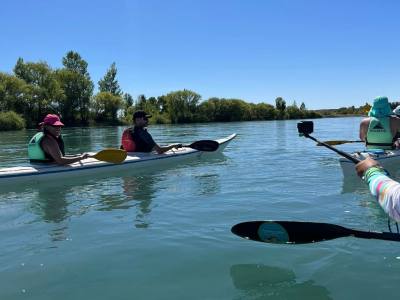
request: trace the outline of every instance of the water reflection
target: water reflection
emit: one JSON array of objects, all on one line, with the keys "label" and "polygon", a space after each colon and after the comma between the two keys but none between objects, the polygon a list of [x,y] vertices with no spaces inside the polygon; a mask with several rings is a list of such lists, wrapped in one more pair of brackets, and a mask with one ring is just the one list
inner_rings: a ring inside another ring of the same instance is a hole
[{"label": "water reflection", "polygon": [[273,136],[276,137],[272,140],[275,140],[277,149],[281,150],[286,151],[287,147],[288,147],[287,142],[287,134],[288,130],[287,127],[293,125],[288,122],[282,121],[276,121],[274,122],[275,128],[273,128]]},{"label": "water reflection", "polygon": [[49,233],[52,241],[59,241],[67,239],[66,231],[68,227],[67,222],[63,222],[69,217],[68,206],[68,202],[66,196],[66,191],[62,189],[58,189],[54,187],[50,187],[45,189],[38,189],[37,197],[33,198],[36,200],[31,204],[31,210],[42,218],[44,222],[49,223],[53,223],[54,225]]},{"label": "water reflection", "polygon": [[49,233],[53,241],[65,240],[68,236],[65,232],[68,228],[68,219],[73,216],[81,216],[91,211],[104,212],[123,209],[128,210],[133,207],[138,207],[138,211],[135,218],[135,226],[143,228],[149,225],[145,220],[145,216],[151,212],[151,201],[155,192],[155,182],[158,180],[154,174],[149,174],[145,176],[115,177],[99,180],[88,180],[83,183],[75,180],[61,186],[41,186],[31,206],[31,211],[42,218],[43,222],[55,224],[55,227],[51,229]]},{"label": "water reflection", "polygon": [[243,292],[244,293],[243,297],[247,299],[332,299],[329,292],[325,287],[317,285],[311,279],[297,284],[295,273],[291,270],[259,264],[238,264],[231,266],[230,273],[235,288]]},{"label": "water reflection", "polygon": [[151,211],[151,204],[157,189],[155,188],[156,183],[163,179],[158,176],[152,175],[148,174],[148,175],[139,176],[135,177],[123,177],[123,191],[125,195],[126,201],[134,201],[137,210],[134,222],[136,228],[146,228],[149,226],[149,222],[147,220],[147,215],[149,215]]},{"label": "water reflection", "polygon": [[[353,211],[357,209],[353,206],[358,205],[359,210],[357,219],[363,219],[368,220],[366,231],[367,230],[388,231],[387,221],[388,217],[377,201],[376,197],[372,196],[366,183],[357,177],[348,177],[343,179],[341,192],[343,199],[350,199],[349,211]],[[358,222],[354,223],[354,216],[353,213],[347,215],[348,220],[347,221],[348,224],[354,224],[355,226],[359,226]],[[399,174],[397,173],[391,177],[395,180],[399,181]]]},{"label": "water reflection", "polygon": [[196,186],[195,190],[199,196],[207,196],[217,194],[220,190],[221,184],[221,180],[220,176],[218,172],[214,172],[214,168],[218,169],[227,165],[228,159],[225,155],[221,153],[217,153],[209,157],[205,160],[202,159],[196,162],[193,162],[193,167],[199,165],[204,165],[204,162],[207,161],[207,164],[213,165],[213,168],[209,169],[205,172],[199,173],[194,173],[194,182]]},{"label": "water reflection", "polygon": [[[127,210],[122,214],[131,219],[136,228],[148,228],[151,223],[149,216],[152,212],[153,202],[163,187],[168,186],[168,181],[187,180],[188,184],[183,187],[193,194],[206,195],[218,194],[221,184],[219,174],[214,169],[218,170],[226,163],[227,159],[224,155],[218,155],[174,166],[163,166],[158,169],[141,170],[139,174],[128,175],[124,174],[108,174],[109,177],[105,178],[101,174],[88,177],[74,177],[67,180],[56,180],[37,183],[31,182],[19,187],[14,186],[2,187],[0,191],[0,198],[7,198],[14,193],[15,197],[23,199],[28,203],[28,211],[37,223],[37,217],[47,224],[49,235],[52,241],[60,241],[68,239],[68,228],[72,217],[78,217],[91,212],[105,213],[118,210]],[[175,174],[185,174],[183,178],[179,178]],[[14,192],[16,188],[20,188],[20,192]]]},{"label": "water reflection", "polygon": [[195,177],[195,181],[198,186],[196,189],[197,190],[199,195],[210,195],[217,194],[220,190],[220,179],[218,174],[212,173],[207,173],[209,174],[205,174],[197,175]]},{"label": "water reflection", "polygon": [[[354,168],[354,174],[351,174],[351,176],[343,176],[342,185],[342,193],[356,193],[365,194],[369,193],[368,185],[362,180],[358,178]],[[386,168],[389,173],[391,178],[399,182],[400,178],[400,171],[397,167],[396,165],[393,165],[388,168]]]},{"label": "water reflection", "polygon": [[367,184],[360,179],[355,177],[356,178],[343,178],[342,185],[342,194],[351,193],[360,193],[365,194],[369,193],[368,187]]}]

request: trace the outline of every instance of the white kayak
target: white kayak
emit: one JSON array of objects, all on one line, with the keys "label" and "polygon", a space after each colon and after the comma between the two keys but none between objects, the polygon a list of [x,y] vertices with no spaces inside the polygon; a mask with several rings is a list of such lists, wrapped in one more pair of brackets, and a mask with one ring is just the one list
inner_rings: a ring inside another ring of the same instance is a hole
[{"label": "white kayak", "polygon": [[173,149],[162,154],[130,152],[124,162],[120,164],[114,164],[101,161],[91,158],[86,159],[79,162],[64,166],[60,166],[55,164],[32,163],[28,166],[4,168],[0,169],[0,185],[17,183],[22,182],[36,182],[45,181],[51,179],[64,179],[79,176],[98,175],[102,173],[107,174],[113,173],[116,174],[123,171],[135,172],[136,170],[146,168],[158,167],[170,164],[176,164],[193,160],[204,156],[222,152],[231,140],[235,138],[237,134],[233,134],[228,137],[216,140],[219,144],[218,150],[211,152],[202,152],[188,147],[184,147],[177,149]]},{"label": "white kayak", "polygon": [[[364,158],[370,157],[377,161],[392,175],[396,175],[400,167],[400,150],[365,150],[363,151],[355,152],[351,153],[352,156],[361,160],[366,159]],[[355,171],[355,164],[349,160],[345,158],[340,158],[340,163],[343,173],[345,179],[355,178],[359,178]]]}]

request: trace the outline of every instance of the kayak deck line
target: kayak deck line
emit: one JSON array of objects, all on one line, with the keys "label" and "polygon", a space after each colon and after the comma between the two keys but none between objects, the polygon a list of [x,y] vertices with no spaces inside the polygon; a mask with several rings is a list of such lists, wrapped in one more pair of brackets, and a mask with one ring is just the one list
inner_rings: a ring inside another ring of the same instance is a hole
[{"label": "kayak deck line", "polygon": [[[23,177],[26,179],[30,177],[33,179],[45,178],[51,175],[63,174],[76,172],[83,173],[93,172],[94,169],[102,169],[119,170],[128,169],[135,164],[143,166],[155,161],[175,161],[179,162],[187,157],[199,157],[207,153],[186,147],[177,149],[168,151],[162,154],[144,153],[130,152],[123,163],[119,164],[115,164],[99,161],[93,158],[88,158],[79,162],[74,163],[70,165],[62,166],[51,164],[40,164],[34,163],[30,166],[22,167],[13,167],[0,169],[0,184],[5,183],[9,183]],[[215,152],[209,152],[212,153],[218,153],[222,152],[229,142],[237,136],[233,134],[228,137],[216,140],[220,146]]]}]

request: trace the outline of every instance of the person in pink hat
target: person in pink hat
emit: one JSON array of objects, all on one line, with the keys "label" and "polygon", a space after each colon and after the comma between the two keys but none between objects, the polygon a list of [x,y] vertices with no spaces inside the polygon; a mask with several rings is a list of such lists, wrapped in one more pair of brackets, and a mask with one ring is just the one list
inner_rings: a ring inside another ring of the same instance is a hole
[{"label": "person in pink hat", "polygon": [[31,162],[54,162],[60,165],[65,165],[80,161],[89,157],[89,154],[85,154],[65,157],[65,151],[64,142],[61,135],[61,129],[64,125],[61,121],[58,115],[52,114],[48,114],[39,125],[42,125],[43,130],[37,133],[30,141],[28,145],[28,156]]}]

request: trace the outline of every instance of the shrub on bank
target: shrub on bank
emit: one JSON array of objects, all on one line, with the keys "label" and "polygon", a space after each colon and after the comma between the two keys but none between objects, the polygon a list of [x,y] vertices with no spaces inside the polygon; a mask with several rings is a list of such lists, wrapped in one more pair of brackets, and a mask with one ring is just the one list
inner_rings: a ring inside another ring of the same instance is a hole
[{"label": "shrub on bank", "polygon": [[150,119],[152,123],[157,124],[170,124],[171,122],[169,118],[164,114],[154,114],[152,118]]},{"label": "shrub on bank", "polygon": [[9,112],[0,112],[0,129],[1,131],[12,130],[20,130],[24,128],[25,128],[25,121],[21,116],[16,113],[12,111],[7,111]]}]

